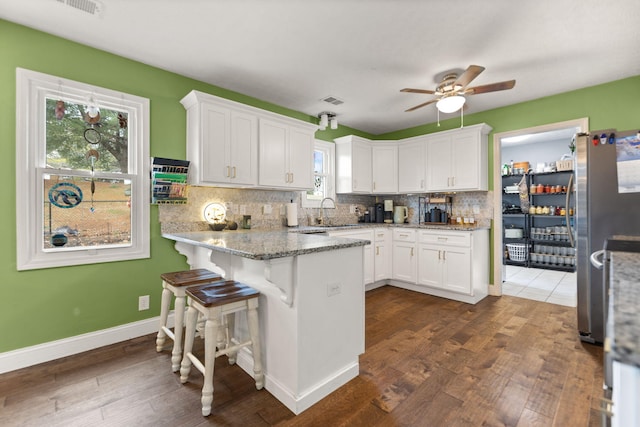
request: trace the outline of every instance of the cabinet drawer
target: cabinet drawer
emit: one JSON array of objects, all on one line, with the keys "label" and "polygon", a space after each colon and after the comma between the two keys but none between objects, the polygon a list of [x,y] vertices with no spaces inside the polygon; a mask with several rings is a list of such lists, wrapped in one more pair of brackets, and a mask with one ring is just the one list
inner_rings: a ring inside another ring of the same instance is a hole
[{"label": "cabinet drawer", "polygon": [[446,232],[421,230],[420,232],[419,239],[420,243],[425,243],[456,246],[465,247],[471,247],[471,232]]},{"label": "cabinet drawer", "polygon": [[375,229],[374,232],[374,240],[377,242],[384,241],[386,238],[388,234],[386,234],[390,231],[380,228],[382,229]]},{"label": "cabinet drawer", "polygon": [[412,229],[394,229],[393,232],[393,238],[394,242],[396,241],[415,242],[416,238],[416,230]]}]

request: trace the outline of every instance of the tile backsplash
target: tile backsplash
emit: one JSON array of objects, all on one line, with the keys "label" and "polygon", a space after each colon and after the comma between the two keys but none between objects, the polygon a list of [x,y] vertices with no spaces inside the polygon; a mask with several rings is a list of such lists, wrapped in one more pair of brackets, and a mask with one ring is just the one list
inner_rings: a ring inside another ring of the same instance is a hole
[{"label": "tile backsplash", "polygon": [[[251,215],[252,228],[265,230],[286,227],[285,206],[293,200],[298,206],[298,225],[312,225],[319,214],[319,208],[301,208],[301,191],[279,191],[190,186],[188,190],[188,203],[181,205],[159,205],[159,216],[162,232],[204,231],[210,229],[203,217],[203,211],[207,204],[216,202],[225,205],[227,209],[227,219],[241,224],[243,214]],[[329,223],[335,225],[349,224],[358,222],[358,215],[350,213],[350,206],[355,204],[362,213],[375,203],[391,198],[395,205],[408,206],[408,222],[419,224],[418,213],[419,195],[374,196],[341,194],[336,196],[336,209],[325,209],[325,214]],[[452,208],[454,215],[474,214],[475,222],[488,226],[493,215],[492,192],[466,192],[454,194]],[[271,206],[271,213],[264,214],[265,205]],[[473,214],[474,208],[479,213]]]}]

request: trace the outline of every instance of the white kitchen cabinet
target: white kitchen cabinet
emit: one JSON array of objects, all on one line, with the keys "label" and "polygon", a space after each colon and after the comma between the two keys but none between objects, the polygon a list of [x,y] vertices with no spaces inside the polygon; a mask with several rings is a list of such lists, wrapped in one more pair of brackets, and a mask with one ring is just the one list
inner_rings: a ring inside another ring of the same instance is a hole
[{"label": "white kitchen cabinet", "polygon": [[336,147],[336,193],[356,193],[371,194],[372,190],[372,148],[369,140],[352,135],[335,139]]},{"label": "white kitchen cabinet", "polygon": [[398,192],[403,193],[422,192],[426,191],[426,137],[419,137],[405,140],[398,145]]},{"label": "white kitchen cabinet", "polygon": [[418,240],[418,273],[417,284],[429,287],[428,293],[474,303],[485,297],[488,293],[489,278],[488,239],[488,230],[463,231],[429,230],[420,230]]},{"label": "white kitchen cabinet", "polygon": [[640,426],[640,410],[638,407],[638,396],[640,396],[640,368],[614,360],[612,363],[612,376],[613,384],[612,399],[613,403],[611,423],[613,427]]},{"label": "white kitchen cabinet", "polygon": [[481,124],[463,128],[427,135],[426,150],[426,175],[427,191],[431,192],[442,191],[486,191],[488,187],[488,145],[487,138],[491,128],[485,124]]},{"label": "white kitchen cabinet", "polygon": [[371,142],[372,152],[372,194],[396,194],[398,191],[398,144],[395,142],[391,143]]},{"label": "white kitchen cabinet", "polygon": [[192,91],[181,101],[187,110],[187,159],[190,160],[191,183],[195,185],[248,186],[255,186],[257,182],[258,136],[257,117],[244,109],[239,104],[198,92]]},{"label": "white kitchen cabinet", "polygon": [[258,182],[260,186],[272,188],[280,188],[305,190],[313,187],[313,149],[314,135],[310,130],[301,128],[277,121],[261,118],[259,122],[259,177]]},{"label": "white kitchen cabinet", "polygon": [[371,229],[366,229],[364,230],[356,230],[334,231],[328,232],[329,236],[334,237],[350,238],[370,241],[371,243],[364,246],[364,283],[369,284],[374,282],[375,260],[375,254],[373,249],[374,235],[374,231]]},{"label": "white kitchen cabinet", "polygon": [[416,229],[397,228],[393,230],[392,265],[392,277],[393,279],[415,284],[417,280],[417,261],[416,238]]},{"label": "white kitchen cabinet", "polygon": [[392,263],[392,231],[384,228],[377,228],[373,230],[374,238],[374,281],[377,282],[383,280],[391,279]]}]

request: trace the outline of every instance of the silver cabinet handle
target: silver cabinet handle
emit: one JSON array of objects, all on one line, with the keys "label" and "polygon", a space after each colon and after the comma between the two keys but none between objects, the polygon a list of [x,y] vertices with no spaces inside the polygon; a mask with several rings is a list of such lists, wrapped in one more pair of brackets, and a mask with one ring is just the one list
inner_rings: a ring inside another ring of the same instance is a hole
[{"label": "silver cabinet handle", "polygon": [[441,252],[442,251],[438,250],[438,260],[441,260]]},{"label": "silver cabinet handle", "polygon": [[293,173],[289,174],[291,175],[291,181],[289,182],[293,183],[294,181],[294,174]]},{"label": "silver cabinet handle", "polygon": [[409,256],[413,257],[414,255],[414,249],[412,246],[411,251],[411,255]]},{"label": "silver cabinet handle", "polygon": [[446,251],[442,251],[442,260],[445,261],[446,261]]},{"label": "silver cabinet handle", "polygon": [[376,246],[376,255],[379,255],[379,246]]},{"label": "silver cabinet handle", "polygon": [[226,176],[229,177],[230,177],[230,166],[226,166],[227,171]]},{"label": "silver cabinet handle", "polygon": [[232,178],[236,178],[236,168],[234,165],[232,168],[233,173],[232,174]]}]

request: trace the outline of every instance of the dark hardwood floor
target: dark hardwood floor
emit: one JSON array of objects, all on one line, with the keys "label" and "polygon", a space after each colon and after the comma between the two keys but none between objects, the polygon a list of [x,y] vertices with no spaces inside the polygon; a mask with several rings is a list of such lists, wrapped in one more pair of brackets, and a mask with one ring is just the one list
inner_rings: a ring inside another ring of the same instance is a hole
[{"label": "dark hardwood floor", "polygon": [[201,417],[200,396],[202,377],[193,369],[189,384],[181,385],[177,374],[170,373],[170,352],[155,353],[154,334],[40,365],[0,375],[0,425],[9,426],[314,426],[600,426],[599,399],[602,393],[602,348],[580,342],[577,336],[575,308],[510,297],[489,297],[474,306],[386,286],[366,294],[366,353],[362,355],[359,376],[297,417],[265,390],[257,391],[251,378],[238,367],[228,365],[225,358],[218,358],[216,364],[213,412],[208,418]]}]

